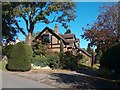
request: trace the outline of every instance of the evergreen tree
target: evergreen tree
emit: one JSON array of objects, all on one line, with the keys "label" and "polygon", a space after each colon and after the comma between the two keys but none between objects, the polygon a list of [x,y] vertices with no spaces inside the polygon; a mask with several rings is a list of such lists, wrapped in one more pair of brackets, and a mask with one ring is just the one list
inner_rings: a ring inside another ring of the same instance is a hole
[{"label": "evergreen tree", "polygon": [[71,30],[69,29],[64,33],[66,34],[70,34],[71,32]]},{"label": "evergreen tree", "polygon": [[95,62],[96,63],[100,63],[100,60],[102,55],[102,51],[98,48],[96,49]]},{"label": "evergreen tree", "polygon": [[63,61],[64,55],[64,49],[63,42],[64,41],[60,40],[60,61],[61,65],[60,65],[63,69],[64,65],[63,67],[64,63],[64,59]]}]

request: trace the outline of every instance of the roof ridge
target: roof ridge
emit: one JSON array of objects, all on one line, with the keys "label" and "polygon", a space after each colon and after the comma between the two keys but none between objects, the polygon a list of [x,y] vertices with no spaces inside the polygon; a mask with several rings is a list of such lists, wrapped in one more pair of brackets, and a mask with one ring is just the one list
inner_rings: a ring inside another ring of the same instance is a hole
[{"label": "roof ridge", "polygon": [[60,35],[58,35],[60,34],[53,31],[55,30],[53,30],[47,26],[39,33],[39,34],[36,38],[40,35],[41,35],[47,28],[49,32],[50,29],[51,32],[55,34],[66,43],[68,44],[69,42],[64,38]]}]

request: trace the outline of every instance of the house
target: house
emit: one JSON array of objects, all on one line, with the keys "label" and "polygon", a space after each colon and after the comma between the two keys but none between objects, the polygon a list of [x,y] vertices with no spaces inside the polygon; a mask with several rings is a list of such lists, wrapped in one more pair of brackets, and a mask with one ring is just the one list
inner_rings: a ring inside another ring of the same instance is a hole
[{"label": "house", "polygon": [[58,29],[58,25],[55,25],[55,30],[53,30],[48,27],[44,28],[40,33],[34,40],[34,42],[39,42],[44,44],[45,43],[49,44],[48,48],[53,51],[60,52],[60,40],[62,40],[64,45],[63,44],[64,48],[64,52],[69,51],[73,51],[77,53],[77,48],[79,47],[79,43],[80,43],[78,38],[76,38],[75,34],[59,34]]},{"label": "house", "polygon": [[78,53],[82,53],[90,58],[90,62],[91,61],[92,56],[87,52],[83,49],[78,47],[80,47],[80,40],[77,38],[76,38],[75,34],[69,33],[71,34],[59,34],[58,29],[58,25],[56,24],[53,31],[51,28],[47,27],[46,27],[40,32],[38,36],[37,35],[33,41],[34,42],[45,44],[46,42],[48,46],[48,50],[49,49],[53,51],[60,52],[60,40],[64,41],[63,42],[64,50],[64,52],[68,51],[72,51],[74,55],[75,54]]}]

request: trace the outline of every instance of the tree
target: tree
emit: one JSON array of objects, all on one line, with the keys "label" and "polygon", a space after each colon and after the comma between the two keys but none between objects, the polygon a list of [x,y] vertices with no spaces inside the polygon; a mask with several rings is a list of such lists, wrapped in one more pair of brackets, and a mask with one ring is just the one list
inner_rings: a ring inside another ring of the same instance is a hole
[{"label": "tree", "polygon": [[95,63],[100,63],[100,60],[102,56],[102,52],[99,48],[98,46],[96,50],[95,49],[96,53],[95,58]]},{"label": "tree", "polygon": [[93,55],[94,52],[90,45],[91,44],[88,44],[87,51],[89,54]]},{"label": "tree", "polygon": [[64,49],[63,42],[64,41],[60,40],[60,54],[59,54],[61,66],[63,69],[64,63],[64,59],[63,61],[64,55]]},{"label": "tree", "polygon": [[91,45],[93,45],[99,47],[99,49],[103,50],[101,51],[104,52],[105,52],[107,48],[108,48],[113,44],[117,42],[119,42],[120,36],[119,38],[120,34],[119,32],[120,28],[120,25],[118,21],[119,20],[118,17],[119,19],[118,15],[119,17],[118,13],[119,9],[118,11],[118,4],[113,4],[111,5],[104,5],[100,7],[101,12],[100,13],[98,16],[98,17],[94,24],[92,25],[87,24],[87,27],[82,29],[84,30],[84,35],[82,35],[83,38],[90,41]]},{"label": "tree", "polygon": [[87,52],[92,56],[91,61],[91,67],[93,67],[94,61],[94,52],[92,48],[91,47],[90,43],[89,43],[87,48]]},{"label": "tree", "polygon": [[[76,17],[74,13],[75,11],[75,3],[71,2],[63,2],[65,3],[61,2],[21,2],[17,3],[17,6],[16,3],[11,2],[9,3],[11,7],[10,8],[14,7],[12,6],[13,4],[16,5],[14,9],[13,8],[12,13],[8,13],[10,14],[10,20],[11,18],[14,25],[14,27],[18,29],[24,36],[25,34],[26,39],[26,41],[25,39],[26,44],[31,45],[32,40],[31,40],[35,25],[38,23],[43,23],[47,24],[55,22],[61,23],[63,27],[64,26],[66,28],[68,27],[68,23],[66,22],[70,22],[70,21],[75,19],[75,17]],[[25,24],[26,24],[24,28],[23,29],[20,23],[23,23],[24,20]]]},{"label": "tree", "polygon": [[64,33],[66,34],[70,34],[71,32],[71,30],[69,29]]},{"label": "tree", "polygon": [[100,61],[100,68],[105,68],[111,71],[114,71],[114,73],[119,75],[120,73],[120,42],[118,42],[114,44],[107,49],[105,53],[103,53],[103,54]]},{"label": "tree", "polygon": [[[2,34],[2,39],[6,39],[7,44],[9,41],[13,41],[16,39],[14,38],[17,34],[16,33],[18,32],[17,29],[12,26],[13,22],[13,19],[11,17],[12,12],[14,7],[15,7],[15,5],[8,3],[2,3],[2,29],[3,27]],[[17,3],[16,4],[17,6]]]}]

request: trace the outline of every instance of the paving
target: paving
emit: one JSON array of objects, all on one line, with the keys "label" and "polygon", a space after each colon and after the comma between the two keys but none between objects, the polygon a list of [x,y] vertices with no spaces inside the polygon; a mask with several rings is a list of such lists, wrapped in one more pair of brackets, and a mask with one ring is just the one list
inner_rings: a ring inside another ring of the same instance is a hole
[{"label": "paving", "polygon": [[70,71],[58,70],[32,70],[28,72],[21,72],[23,73],[17,72],[12,72],[12,74],[22,77],[30,79],[37,82],[42,83],[58,88],[72,88],[76,89],[74,88],[81,89],[113,89],[111,90],[115,89],[119,89],[119,87],[116,83],[112,82],[111,82],[108,80],[93,76],[82,73],[78,73],[74,71]]},{"label": "paving", "polygon": [[55,87],[42,83],[37,82],[33,80],[21,77],[11,74],[7,72],[2,72],[2,88],[55,88]]}]

